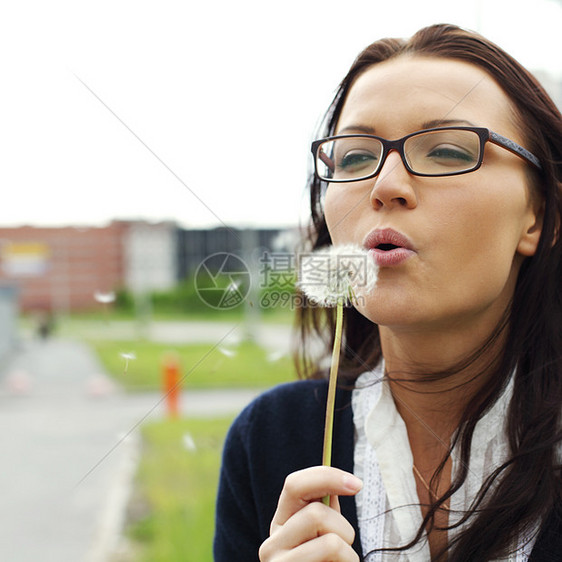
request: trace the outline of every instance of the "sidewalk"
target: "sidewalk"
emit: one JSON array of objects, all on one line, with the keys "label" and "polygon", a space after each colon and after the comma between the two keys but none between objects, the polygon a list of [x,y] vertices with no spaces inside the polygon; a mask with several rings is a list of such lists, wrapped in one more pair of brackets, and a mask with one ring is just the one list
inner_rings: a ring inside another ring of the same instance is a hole
[{"label": "sidewalk", "polygon": [[[136,465],[139,425],[146,420],[160,417],[163,413],[162,398],[157,394],[127,395],[114,386],[104,374],[96,358],[86,345],[68,340],[28,341],[2,368],[0,375],[0,449],[2,457],[0,468],[0,561],[8,562],[105,562],[118,537],[130,484]],[[211,391],[182,396],[183,410],[194,416],[236,413],[258,393],[251,391]]]}]

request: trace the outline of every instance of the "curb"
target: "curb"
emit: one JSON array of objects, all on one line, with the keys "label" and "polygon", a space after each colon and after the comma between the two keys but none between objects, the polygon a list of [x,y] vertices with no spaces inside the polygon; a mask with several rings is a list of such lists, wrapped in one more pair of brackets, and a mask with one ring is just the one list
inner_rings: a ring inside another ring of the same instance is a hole
[{"label": "curb", "polygon": [[93,545],[85,562],[109,562],[119,549],[122,535],[126,521],[127,506],[132,493],[135,474],[140,456],[141,441],[138,429],[125,438],[122,444],[122,457],[107,495],[107,499],[96,527],[94,535]]}]

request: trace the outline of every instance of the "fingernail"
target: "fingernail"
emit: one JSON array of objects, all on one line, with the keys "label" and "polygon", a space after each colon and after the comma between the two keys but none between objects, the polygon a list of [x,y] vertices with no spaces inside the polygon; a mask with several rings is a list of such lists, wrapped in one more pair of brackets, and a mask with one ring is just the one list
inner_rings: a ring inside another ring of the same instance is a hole
[{"label": "fingernail", "polygon": [[352,492],[358,492],[363,487],[363,483],[360,479],[355,476],[351,474],[348,474],[343,477],[343,484],[345,488]]}]

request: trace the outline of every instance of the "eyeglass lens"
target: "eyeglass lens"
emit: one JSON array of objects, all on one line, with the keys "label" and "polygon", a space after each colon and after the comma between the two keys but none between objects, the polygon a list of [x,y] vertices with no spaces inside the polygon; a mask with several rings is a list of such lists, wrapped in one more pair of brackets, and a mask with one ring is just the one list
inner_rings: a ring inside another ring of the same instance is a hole
[{"label": "eyeglass lens", "polygon": [[[480,154],[480,137],[473,131],[452,129],[420,133],[407,138],[403,146],[404,155],[408,165],[413,172],[436,176],[472,170],[477,166]],[[329,140],[319,145],[317,153],[317,170],[320,177],[326,180],[356,180],[370,176],[376,173],[381,164],[381,158],[383,151],[383,144],[379,139],[357,136]]]}]

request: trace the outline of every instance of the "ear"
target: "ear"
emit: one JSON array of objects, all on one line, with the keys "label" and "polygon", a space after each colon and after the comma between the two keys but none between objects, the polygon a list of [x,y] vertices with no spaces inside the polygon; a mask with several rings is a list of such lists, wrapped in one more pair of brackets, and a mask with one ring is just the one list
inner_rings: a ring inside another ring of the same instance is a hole
[{"label": "ear", "polygon": [[536,252],[542,231],[543,220],[544,216],[544,202],[541,202],[537,208],[530,207],[525,219],[521,238],[517,247],[517,252],[521,255],[527,257],[533,256]]}]

